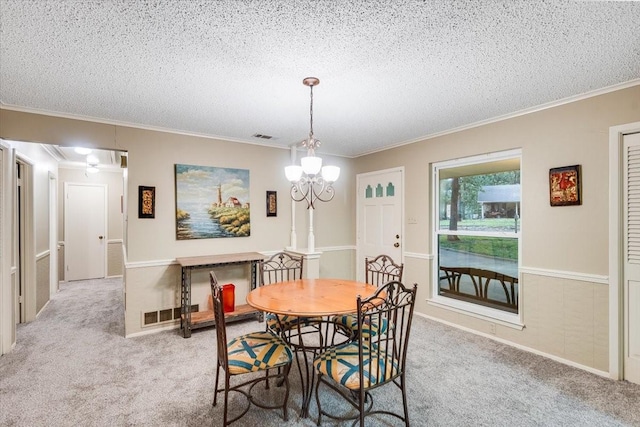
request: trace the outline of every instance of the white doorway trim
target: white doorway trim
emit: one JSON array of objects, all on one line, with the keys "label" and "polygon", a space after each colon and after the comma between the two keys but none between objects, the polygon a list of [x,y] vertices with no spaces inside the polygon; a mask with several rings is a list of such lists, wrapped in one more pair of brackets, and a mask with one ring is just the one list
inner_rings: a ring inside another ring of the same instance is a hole
[{"label": "white doorway trim", "polygon": [[0,139],[0,184],[1,188],[0,197],[0,355],[9,353],[15,344],[16,329],[14,308],[15,304],[11,275],[12,244],[13,204],[13,173],[15,162],[13,150],[4,141]]},{"label": "white doorway trim", "polygon": [[[17,253],[18,248],[16,243],[16,260],[22,263],[22,271],[19,279],[22,283],[24,311],[24,317],[23,322],[30,322],[36,319],[36,263],[35,240],[35,207],[34,174],[35,163],[27,157],[20,154],[15,154],[16,162],[23,164],[23,175],[21,178],[22,198],[23,202],[22,207],[22,222],[23,242],[24,248],[21,254]],[[14,198],[18,196],[14,192]],[[15,205],[13,209],[18,209]]]},{"label": "white doorway trim", "polygon": [[622,188],[621,171],[623,171],[622,160],[623,135],[640,132],[640,121],[628,124],[610,127],[609,132],[609,374],[612,379],[618,380],[623,379],[623,349],[624,343],[623,334],[624,330],[623,323],[623,299],[622,255],[622,235],[621,212]]},{"label": "white doorway trim", "polygon": [[50,171],[48,172],[49,182],[49,241],[50,263],[50,269],[49,273],[50,279],[50,298],[59,291],[58,258],[58,183],[56,174],[55,174]]}]

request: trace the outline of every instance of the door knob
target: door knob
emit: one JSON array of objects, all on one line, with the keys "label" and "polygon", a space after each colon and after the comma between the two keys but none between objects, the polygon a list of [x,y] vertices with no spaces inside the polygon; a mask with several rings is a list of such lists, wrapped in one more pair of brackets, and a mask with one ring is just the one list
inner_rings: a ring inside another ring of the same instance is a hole
[{"label": "door knob", "polygon": [[400,245],[397,241],[394,245],[394,247],[398,248]]}]

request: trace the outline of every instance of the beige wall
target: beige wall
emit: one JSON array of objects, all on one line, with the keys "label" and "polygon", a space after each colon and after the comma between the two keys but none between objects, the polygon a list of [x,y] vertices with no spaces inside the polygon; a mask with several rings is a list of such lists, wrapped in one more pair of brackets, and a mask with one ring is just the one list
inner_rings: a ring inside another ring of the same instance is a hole
[{"label": "beige wall", "polygon": [[[497,324],[496,337],[602,371],[608,371],[608,287],[606,283],[608,272],[608,157],[609,127],[640,120],[640,85],[626,89],[400,147],[355,159],[355,173],[361,173],[398,166],[405,166],[405,217],[417,218],[417,224],[406,223],[405,249],[411,256],[406,259],[405,280],[419,283],[419,300],[416,311],[474,330],[490,333],[490,322],[432,305],[428,302],[432,283],[431,256],[431,191],[430,168],[433,163],[490,152],[514,149],[522,149],[521,181],[522,185],[522,266],[521,285],[525,328],[521,331]],[[551,208],[549,204],[548,173],[550,168],[576,164],[582,164],[583,205]]]},{"label": "beige wall", "polygon": [[41,256],[36,258],[36,311],[38,314],[50,299],[50,255],[46,253]]},{"label": "beige wall", "polygon": [[[0,137],[70,146],[79,142],[90,147],[128,151],[125,231],[126,333],[129,335],[144,331],[141,326],[141,312],[175,307],[179,302],[180,271],[175,262],[176,257],[249,251],[272,252],[290,246],[291,216],[290,187],[284,176],[284,166],[290,164],[290,150],[249,144],[241,144],[213,139],[45,116],[0,109]],[[174,167],[175,163],[250,169],[251,217],[251,236],[243,238],[207,239],[179,241],[175,238],[175,194]],[[342,176],[335,186],[337,195],[330,204],[319,203],[315,212],[314,223],[317,250],[327,249],[321,258],[323,274],[333,277],[353,277],[352,268],[341,253],[352,251],[355,238],[354,224],[355,210],[353,203],[355,182],[350,159],[323,156],[327,163],[339,165],[342,169]],[[156,215],[154,219],[138,219],[138,186],[156,186]],[[301,249],[307,246],[308,210],[299,202],[296,206],[297,247]],[[278,191],[278,217],[266,217],[266,190]],[[207,282],[196,277],[194,284],[194,303],[206,304]],[[234,275],[232,271],[229,278],[241,289],[248,286],[245,271]],[[236,301],[243,299],[242,293],[238,291]]]},{"label": "beige wall", "polygon": [[[431,278],[430,215],[430,165],[435,162],[491,152],[518,148],[522,149],[522,282],[524,330],[520,330],[499,324],[495,325],[495,337],[599,371],[608,370],[608,288],[606,282],[608,271],[608,127],[640,120],[640,85],[621,90],[354,159],[327,159],[342,166],[342,176],[336,187],[336,198],[330,204],[319,204],[315,214],[316,247],[325,250],[320,261],[321,276],[354,277],[355,217],[355,174],[403,166],[405,171],[405,217],[417,218],[417,224],[405,224],[405,281],[419,283],[418,312],[483,333],[491,333],[491,322],[429,304]],[[71,145],[80,137],[92,147],[121,149],[129,152],[127,211],[126,330],[129,335],[142,332],[140,317],[144,311],[175,307],[179,300],[179,269],[173,260],[181,256],[252,251],[274,251],[289,245],[291,212],[288,200],[288,186],[281,171],[289,161],[289,151],[256,145],[240,144],[210,139],[22,113],[0,109],[0,137]],[[174,163],[243,168],[251,170],[252,235],[246,238],[175,241]],[[583,172],[583,206],[550,208],[548,198],[548,172],[551,167],[581,164]],[[156,219],[137,219],[137,189],[139,185],[156,186]],[[306,247],[307,211],[298,203],[295,220],[299,248]],[[266,189],[279,191],[278,218],[266,218],[264,203]],[[196,278],[194,292],[198,303],[205,303],[207,280]],[[226,278],[242,283],[243,273],[232,269]]]}]

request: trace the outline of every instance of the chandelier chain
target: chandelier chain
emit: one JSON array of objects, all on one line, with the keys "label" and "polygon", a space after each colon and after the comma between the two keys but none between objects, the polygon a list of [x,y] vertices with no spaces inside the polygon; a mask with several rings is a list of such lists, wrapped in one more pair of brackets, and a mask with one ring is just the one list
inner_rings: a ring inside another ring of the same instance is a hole
[{"label": "chandelier chain", "polygon": [[313,140],[313,85],[311,85],[310,88],[310,135],[309,133],[310,140]]}]

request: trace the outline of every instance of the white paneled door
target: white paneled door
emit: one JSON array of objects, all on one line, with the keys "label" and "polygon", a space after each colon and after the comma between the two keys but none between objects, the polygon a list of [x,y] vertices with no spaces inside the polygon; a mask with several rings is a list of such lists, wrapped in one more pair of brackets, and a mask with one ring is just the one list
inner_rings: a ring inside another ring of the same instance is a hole
[{"label": "white paneled door", "polygon": [[65,281],[80,280],[105,277],[106,237],[106,185],[93,185],[66,183],[64,199],[65,248]]},{"label": "white paneled door", "polygon": [[624,191],[624,279],[623,305],[624,319],[624,378],[629,381],[640,384],[640,133],[624,136],[624,162],[625,168]]},{"label": "white paneled door", "polygon": [[381,254],[389,255],[397,263],[402,263],[403,245],[403,169],[399,168],[357,175],[358,206],[357,243],[357,272],[359,281],[364,279],[364,257],[374,257]]}]

